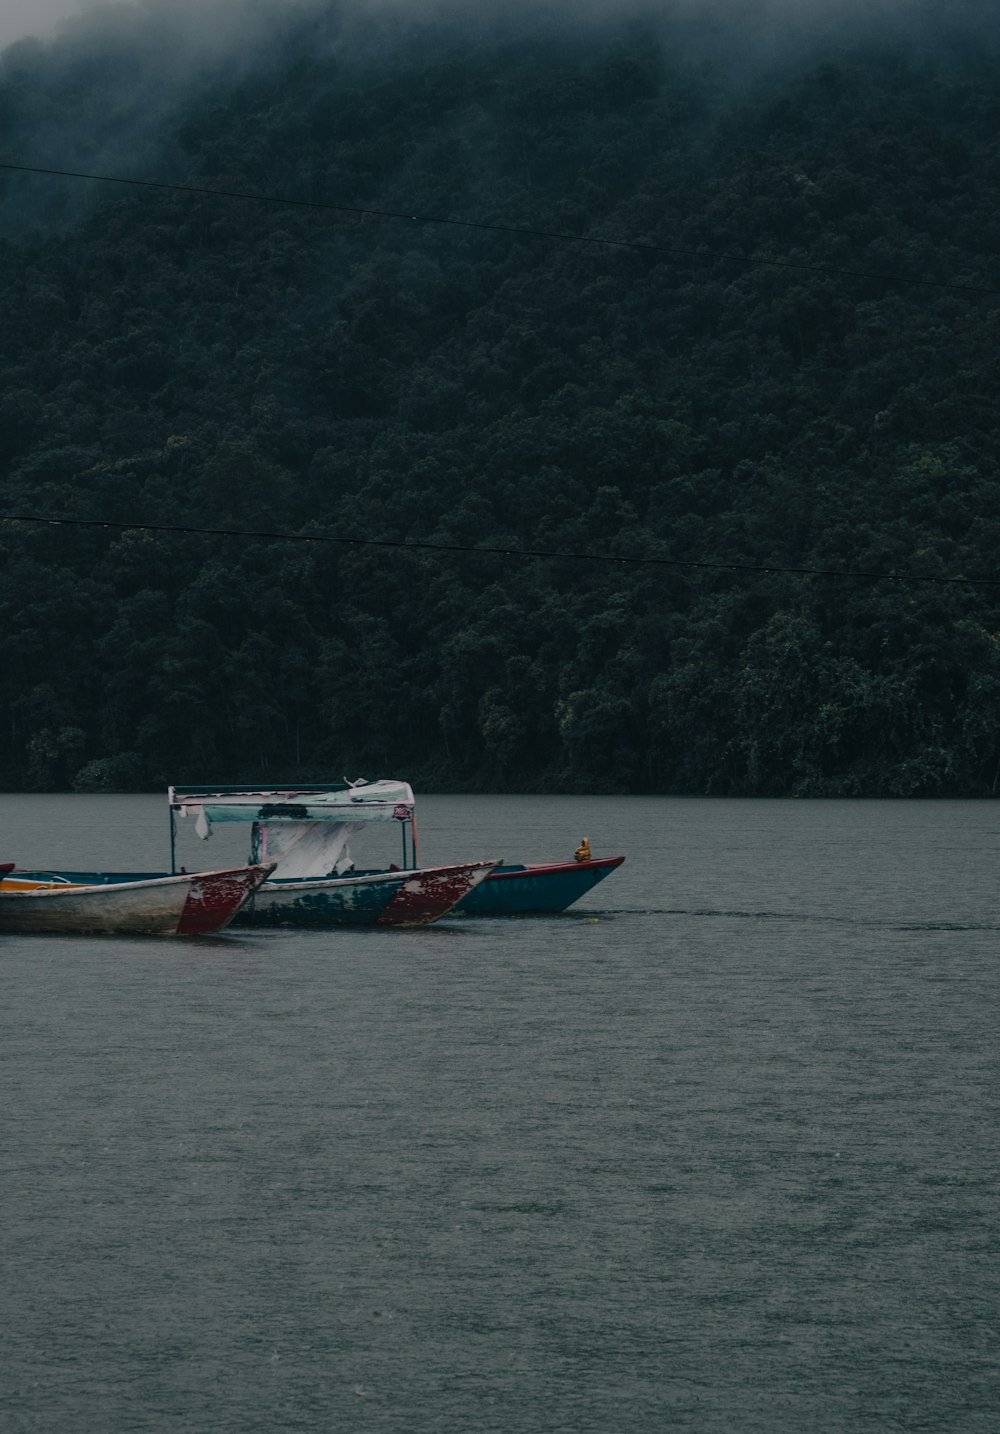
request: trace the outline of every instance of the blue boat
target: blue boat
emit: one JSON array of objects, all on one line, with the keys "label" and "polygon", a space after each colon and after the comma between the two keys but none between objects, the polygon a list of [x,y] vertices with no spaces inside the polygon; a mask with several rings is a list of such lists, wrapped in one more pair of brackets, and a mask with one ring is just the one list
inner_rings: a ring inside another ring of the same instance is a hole
[{"label": "blue boat", "polygon": [[452,910],[452,915],[489,916],[520,916],[561,913],[578,900],[624,862],[624,855],[566,862],[529,865],[519,864],[502,864],[494,868],[487,878],[460,900]]}]

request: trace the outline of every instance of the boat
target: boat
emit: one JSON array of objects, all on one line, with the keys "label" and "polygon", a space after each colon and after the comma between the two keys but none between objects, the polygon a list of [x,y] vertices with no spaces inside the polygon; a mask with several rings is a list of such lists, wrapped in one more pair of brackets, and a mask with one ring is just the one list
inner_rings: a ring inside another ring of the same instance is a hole
[{"label": "boat", "polygon": [[[397,782],[348,783],[280,789],[231,786],[212,788],[172,787],[168,790],[171,870],[176,872],[177,822],[193,817],[197,835],[206,841],[219,823],[243,823],[251,825],[251,861],[270,864],[273,873],[238,912],[233,923],[240,926],[413,926],[431,923],[447,913],[500,863],[496,859],[425,868],[417,867],[413,793],[407,784]],[[372,871],[356,871],[348,842],[372,823],[397,823],[403,834],[400,866]],[[57,871],[24,873],[32,877],[113,886],[155,874]]]},{"label": "boat", "polygon": [[317,927],[374,925],[385,926],[414,926],[428,924],[445,915],[499,864],[493,861],[481,861],[441,867],[366,873],[337,878],[311,877],[300,880],[276,877],[265,883],[236,916],[236,924],[246,926],[282,926]]},{"label": "boat", "polygon": [[99,884],[76,883],[54,874],[49,878],[23,874],[10,875],[14,868],[0,869],[0,934],[120,934],[186,936],[218,932],[230,924],[241,906],[270,874],[273,866],[260,863],[237,868]]},{"label": "boat", "polygon": [[[364,881],[390,873],[355,870],[348,842],[371,821],[394,821],[400,826],[402,866],[414,877],[434,869],[420,869],[415,797],[409,784],[398,780],[358,781],[317,787],[281,788],[265,792],[253,788],[227,787],[213,791],[179,786],[168,788],[172,862],[176,840],[176,819],[194,816],[198,834],[207,840],[215,822],[248,821],[252,824],[251,860],[278,860],[275,874],[237,918],[239,924],[259,923],[269,903],[281,902],[277,894],[291,877],[308,882],[299,900],[299,910],[308,902],[312,884],[321,873],[350,869],[354,880]],[[476,916],[557,914],[567,909],[624,862],[624,856],[593,858],[588,837],[584,837],[572,861],[525,864],[488,863],[489,869],[449,905],[447,914]]]},{"label": "boat", "polygon": [[[420,868],[415,797],[409,784],[398,780],[359,781],[261,789],[248,786],[202,787],[170,786],[168,795],[171,870],[176,870],[178,823],[193,818],[197,835],[207,841],[218,823],[242,822],[251,826],[250,861],[276,861],[275,873],[235,918],[238,925],[416,924],[443,916],[518,916],[562,913],[623,863],[625,856],[593,857],[588,838],[584,837],[572,860],[525,864],[482,862],[438,868]],[[398,824],[401,839],[400,868],[358,870],[348,847],[351,839],[373,822]],[[130,880],[137,874],[61,873],[75,880],[98,882]]]},{"label": "boat", "polygon": [[625,862],[624,856],[619,856],[533,864],[500,864],[492,871],[488,878],[458,903],[452,914],[474,916],[514,916],[560,914]]}]

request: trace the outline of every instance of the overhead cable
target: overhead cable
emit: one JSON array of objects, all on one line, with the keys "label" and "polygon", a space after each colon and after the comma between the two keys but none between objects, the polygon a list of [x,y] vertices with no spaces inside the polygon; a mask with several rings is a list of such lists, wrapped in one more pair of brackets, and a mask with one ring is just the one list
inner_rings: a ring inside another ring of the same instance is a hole
[{"label": "overhead cable", "polygon": [[977,295],[999,296],[1000,288],[905,276],[878,271],[745,255],[704,248],[694,249],[646,241],[578,234],[533,227],[485,222],[369,207],[351,206],[332,202],[168,182],[23,165],[0,161],[0,170],[12,172],[86,180],[184,194],[324,211],[363,218],[389,219],[424,225],[446,226],[588,246],[594,246],[703,261],[712,260],[735,263],[747,267],[762,267],[831,276],[856,278]]},{"label": "overhead cable", "polygon": [[501,546],[397,540],[320,534],[147,523],[99,518],[92,519],[36,514],[15,514],[0,512],[0,522],[107,529],[114,530],[373,548],[434,553],[582,562],[620,566],[640,566],[736,572],[764,575],[776,574],[921,585],[1000,587],[1000,579],[959,576],[940,576],[853,569],[837,569],[771,564],[754,564],[723,560],[686,560],[655,556],[626,555]]}]

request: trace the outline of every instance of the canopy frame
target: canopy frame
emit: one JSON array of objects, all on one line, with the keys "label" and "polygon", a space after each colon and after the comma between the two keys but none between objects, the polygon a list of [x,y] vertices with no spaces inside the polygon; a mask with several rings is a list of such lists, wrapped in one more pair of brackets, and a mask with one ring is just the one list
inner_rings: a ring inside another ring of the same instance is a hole
[{"label": "canopy frame", "polygon": [[205,840],[211,833],[212,821],[259,823],[308,822],[340,822],[398,821],[402,827],[403,868],[407,869],[406,827],[410,825],[410,862],[416,867],[418,847],[414,813],[414,795],[408,783],[392,780],[360,780],[352,782],[274,785],[171,785],[168,789],[171,872],[176,873],[177,815],[197,814],[198,834]]}]

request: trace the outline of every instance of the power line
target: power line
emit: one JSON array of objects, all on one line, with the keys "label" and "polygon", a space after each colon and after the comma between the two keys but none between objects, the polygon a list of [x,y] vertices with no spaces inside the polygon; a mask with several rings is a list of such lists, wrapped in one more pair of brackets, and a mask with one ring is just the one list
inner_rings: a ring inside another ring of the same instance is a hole
[{"label": "power line", "polygon": [[32,514],[12,514],[0,512],[0,522],[110,529],[114,530],[320,544],[438,553],[586,562],[612,566],[643,566],[766,574],[780,574],[869,581],[883,581],[919,585],[1000,587],[1000,578],[943,577],[848,569],[829,569],[771,564],[751,564],[728,561],[684,560],[668,558],[497,546],[488,546],[337,536],[322,534],[298,534],[276,531],[156,524],[105,519],[90,519]]},{"label": "power line", "polygon": [[0,170],[101,182],[178,193],[318,210],[363,218],[391,219],[423,225],[438,225],[591,246],[595,246],[699,260],[719,260],[749,267],[763,267],[831,276],[859,278],[914,287],[922,287],[968,294],[999,296],[999,288],[908,277],[877,271],[749,256],[711,249],[693,249],[644,241],[584,235],[531,227],[464,220],[446,216],[415,214],[404,211],[342,205],[328,201],[300,199],[282,196],[57,169],[0,162]]}]

